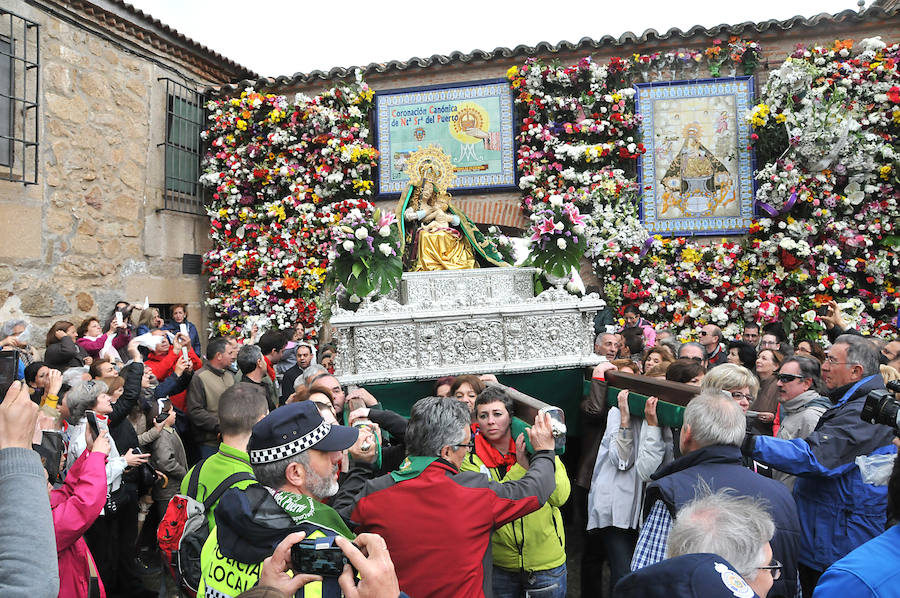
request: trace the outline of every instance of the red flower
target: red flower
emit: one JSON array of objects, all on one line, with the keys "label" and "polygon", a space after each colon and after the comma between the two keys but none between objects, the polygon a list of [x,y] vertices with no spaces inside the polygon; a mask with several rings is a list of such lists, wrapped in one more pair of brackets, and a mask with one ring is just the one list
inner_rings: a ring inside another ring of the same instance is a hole
[{"label": "red flower", "polygon": [[895,85],[890,88],[887,93],[888,98],[891,102],[896,104],[900,103],[900,86]]}]

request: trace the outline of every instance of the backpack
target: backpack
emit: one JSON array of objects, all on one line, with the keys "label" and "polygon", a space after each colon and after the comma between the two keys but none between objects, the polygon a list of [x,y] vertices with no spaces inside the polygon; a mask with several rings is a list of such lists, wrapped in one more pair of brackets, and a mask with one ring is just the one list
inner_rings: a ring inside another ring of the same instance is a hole
[{"label": "backpack", "polygon": [[169,572],[184,591],[192,598],[196,597],[197,590],[202,574],[200,560],[202,548],[210,533],[206,513],[230,487],[239,482],[254,479],[248,472],[240,472],[232,474],[223,480],[202,503],[196,500],[200,472],[205,459],[193,468],[186,495],[178,494],[171,499],[157,531],[157,538],[163,560]]}]

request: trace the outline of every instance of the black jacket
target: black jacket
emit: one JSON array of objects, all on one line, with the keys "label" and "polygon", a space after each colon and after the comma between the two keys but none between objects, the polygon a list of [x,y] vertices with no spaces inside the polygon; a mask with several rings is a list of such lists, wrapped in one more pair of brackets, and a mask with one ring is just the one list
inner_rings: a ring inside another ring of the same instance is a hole
[{"label": "black jacket", "polygon": [[84,366],[84,359],[88,354],[68,336],[64,336],[59,342],[48,345],[45,352],[44,361],[48,367],[63,371],[72,367],[80,367]]},{"label": "black jacket", "polygon": [[797,588],[798,560],[801,531],[795,503],[788,489],[779,482],[762,476],[741,465],[742,456],[739,446],[713,445],[690,452],[662,467],[651,476],[655,480],[648,485],[645,500],[645,517],[657,500],[661,500],[667,507],[673,519],[684,505],[694,499],[701,481],[714,492],[726,488],[734,489],[739,495],[757,497],[766,501],[769,512],[775,523],[775,535],[771,542],[774,558],[783,563],[783,574],[773,587],[770,596],[795,596]]}]

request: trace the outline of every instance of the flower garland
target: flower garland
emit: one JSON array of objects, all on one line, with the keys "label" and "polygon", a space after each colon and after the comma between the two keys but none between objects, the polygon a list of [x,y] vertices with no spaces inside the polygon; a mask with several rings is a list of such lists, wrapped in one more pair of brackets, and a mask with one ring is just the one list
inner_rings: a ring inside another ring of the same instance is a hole
[{"label": "flower garland", "polygon": [[612,304],[638,300],[642,312],[651,320],[670,322],[688,339],[702,324],[715,323],[730,336],[738,335],[744,319],[761,321],[786,320],[800,338],[821,330],[814,308],[835,297],[864,331],[887,328],[900,307],[898,249],[897,132],[900,121],[900,81],[897,74],[898,47],[867,39],[854,57],[852,40],[840,41],[830,48],[799,49],[780,69],[772,73],[760,104],[749,115],[759,163],[757,202],[762,212],[742,241],[651,238],[638,218],[634,160],[643,150],[635,131],[641,115],[634,113],[630,80],[648,79],[651,69],[689,70],[705,61],[714,77],[726,63],[750,73],[757,66],[761,49],[757,42],[732,38],[725,44],[716,39],[704,52],[682,51],[611,59],[606,67],[585,59],[571,67],[548,66],[532,59],[508,72],[521,116],[518,164],[525,213],[539,212],[552,196],[563,194],[591,216],[587,226],[587,252]]},{"label": "flower garland", "polygon": [[747,246],[757,258],[756,289],[760,298],[802,315],[794,320],[802,336],[816,333],[821,327],[815,316],[815,308],[832,299],[860,302],[848,307],[865,330],[887,329],[900,308],[900,239],[895,228],[900,222],[900,189],[897,176],[900,160],[897,151],[900,116],[900,45],[887,46],[877,38],[862,41],[854,51],[853,40],[838,41],[830,47],[798,48],[770,78],[762,97],[749,117],[754,131],[752,138],[766,164],[757,172],[758,189],[757,200],[762,216],[751,230]]},{"label": "flower garland", "polygon": [[311,98],[299,93],[291,102],[284,96],[258,93],[248,88],[238,97],[209,101],[209,128],[201,134],[209,145],[200,182],[213,190],[207,209],[211,222],[210,234],[214,247],[204,258],[210,277],[211,328],[214,334],[242,334],[250,321],[261,321],[275,328],[287,328],[302,321],[308,338],[314,336],[318,296],[329,267],[330,229],[341,215],[328,204],[372,195],[373,173],[378,153],[367,141],[369,135],[367,116],[374,95],[358,74],[355,82]]}]

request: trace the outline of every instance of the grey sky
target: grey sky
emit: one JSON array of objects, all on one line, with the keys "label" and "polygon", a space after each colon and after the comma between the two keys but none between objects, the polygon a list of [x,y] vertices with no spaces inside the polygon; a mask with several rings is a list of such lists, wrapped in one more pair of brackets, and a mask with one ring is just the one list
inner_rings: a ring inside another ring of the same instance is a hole
[{"label": "grey sky", "polygon": [[533,45],[540,41],[576,41],[584,37],[618,36],[627,31],[642,33],[650,27],[662,32],[674,27],[686,30],[695,25],[709,26],[788,18],[857,8],[856,0],[759,0],[752,2],[647,0],[633,1],[522,0],[515,2],[493,0],[456,0],[452,2],[397,0],[290,1],[286,0],[126,0],[190,38],[263,75],[272,76],[380,62],[449,53],[453,51],[491,50],[500,46]]}]

